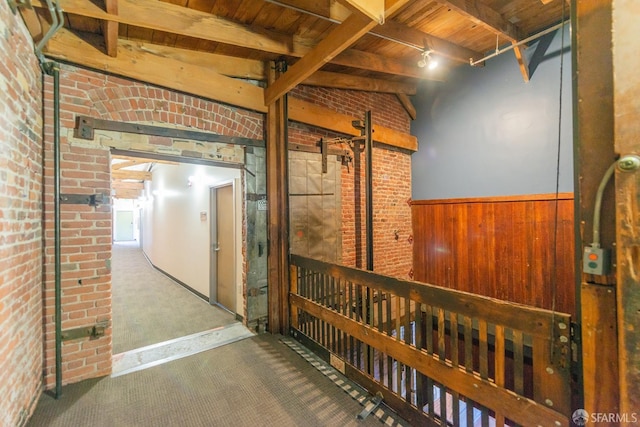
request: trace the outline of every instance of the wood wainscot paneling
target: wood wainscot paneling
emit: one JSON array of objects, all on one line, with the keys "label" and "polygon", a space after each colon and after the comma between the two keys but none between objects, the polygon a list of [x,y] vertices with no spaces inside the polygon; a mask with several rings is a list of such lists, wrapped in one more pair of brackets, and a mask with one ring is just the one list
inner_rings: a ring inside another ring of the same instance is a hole
[{"label": "wood wainscot paneling", "polygon": [[505,300],[575,314],[574,245],[574,210],[572,193],[560,193],[557,198],[555,194],[481,198],[412,201],[412,217],[414,236],[414,278],[419,281]]}]

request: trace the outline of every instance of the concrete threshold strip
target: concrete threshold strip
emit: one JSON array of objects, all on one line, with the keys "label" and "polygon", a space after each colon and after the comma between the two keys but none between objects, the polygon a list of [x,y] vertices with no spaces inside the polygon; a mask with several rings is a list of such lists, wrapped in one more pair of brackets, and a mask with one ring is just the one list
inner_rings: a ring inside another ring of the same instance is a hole
[{"label": "concrete threshold strip", "polygon": [[359,403],[364,406],[363,411],[355,416],[358,420],[362,419],[371,414],[374,416],[386,426],[396,426],[401,427],[410,425],[406,421],[402,420],[396,413],[381,403],[380,396],[372,397],[360,386],[346,377],[311,351],[293,339],[284,337],[279,340],[289,347],[308,362],[315,368],[333,382],[337,386]]},{"label": "concrete threshold strip", "polygon": [[238,322],[229,325],[158,343],[121,353],[113,356],[113,366],[111,378],[113,378],[135,372],[182,358],[245,339],[255,335],[251,331]]}]

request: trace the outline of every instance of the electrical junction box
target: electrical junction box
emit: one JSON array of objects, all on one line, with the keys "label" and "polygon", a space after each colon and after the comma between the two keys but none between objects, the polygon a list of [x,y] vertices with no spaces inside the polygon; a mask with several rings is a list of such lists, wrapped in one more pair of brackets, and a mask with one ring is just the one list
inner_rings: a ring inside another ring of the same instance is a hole
[{"label": "electrical junction box", "polygon": [[584,250],[583,259],[583,272],[588,274],[601,275],[608,275],[610,268],[610,250],[598,247],[586,246]]}]

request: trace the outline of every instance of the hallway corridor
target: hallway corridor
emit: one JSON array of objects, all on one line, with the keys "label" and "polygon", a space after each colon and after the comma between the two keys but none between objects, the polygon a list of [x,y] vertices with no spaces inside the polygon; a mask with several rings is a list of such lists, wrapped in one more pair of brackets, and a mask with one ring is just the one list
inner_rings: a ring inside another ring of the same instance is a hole
[{"label": "hallway corridor", "polygon": [[226,325],[237,322],[232,314],[216,306],[211,305],[153,267],[145,257],[138,242],[117,242],[113,244],[112,261],[113,354],[118,354],[123,352]]}]

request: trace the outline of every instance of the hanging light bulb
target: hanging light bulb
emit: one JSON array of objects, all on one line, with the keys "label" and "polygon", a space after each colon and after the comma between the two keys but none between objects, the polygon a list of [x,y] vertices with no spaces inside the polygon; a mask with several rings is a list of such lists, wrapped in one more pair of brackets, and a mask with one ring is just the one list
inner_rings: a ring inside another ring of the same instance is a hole
[{"label": "hanging light bulb", "polygon": [[429,55],[433,52],[430,50],[426,50],[421,53],[421,58],[417,63],[418,67],[423,68],[427,67],[430,71],[431,70],[435,69],[438,65],[438,61]]}]

